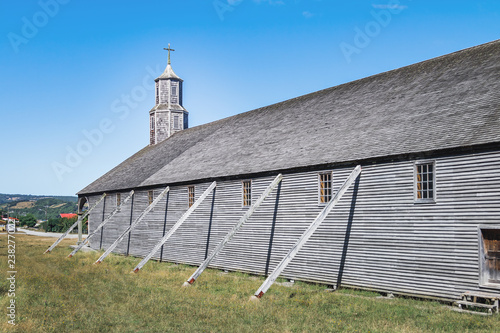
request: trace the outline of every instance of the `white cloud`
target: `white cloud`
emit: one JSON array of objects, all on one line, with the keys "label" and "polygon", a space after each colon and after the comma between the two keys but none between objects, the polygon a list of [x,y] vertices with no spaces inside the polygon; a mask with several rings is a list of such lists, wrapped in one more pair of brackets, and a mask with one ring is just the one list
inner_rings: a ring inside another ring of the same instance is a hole
[{"label": "white cloud", "polygon": [[314,14],[308,11],[305,11],[301,14],[307,19],[309,19],[313,17],[314,15]]}]

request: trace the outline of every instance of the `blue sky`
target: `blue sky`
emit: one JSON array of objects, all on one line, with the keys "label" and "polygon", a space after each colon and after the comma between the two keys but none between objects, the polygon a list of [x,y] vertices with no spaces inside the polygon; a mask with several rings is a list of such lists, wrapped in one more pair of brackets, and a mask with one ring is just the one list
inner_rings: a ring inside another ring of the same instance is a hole
[{"label": "blue sky", "polygon": [[8,1],[0,2],[0,84],[1,140],[0,193],[72,195],[140,149],[148,144],[148,112],[154,104],[153,80],[166,66],[167,55],[163,49],[169,42],[176,51],[172,53],[172,65],[177,74],[184,79],[184,106],[190,113],[190,127],[195,126],[291,98],[491,41],[500,38],[500,1],[431,1],[401,0],[397,1],[257,0],[215,0],[80,1],[74,0]]}]

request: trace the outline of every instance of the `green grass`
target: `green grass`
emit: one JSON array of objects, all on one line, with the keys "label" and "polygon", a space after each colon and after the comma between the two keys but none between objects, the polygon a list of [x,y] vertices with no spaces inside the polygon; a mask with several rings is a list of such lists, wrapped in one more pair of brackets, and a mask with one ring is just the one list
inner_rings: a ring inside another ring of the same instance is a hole
[{"label": "green grass", "polygon": [[262,282],[263,278],[240,273],[223,274],[217,270],[206,270],[192,287],[183,289],[182,284],[194,271],[195,267],[150,261],[138,275],[130,273],[140,259],[111,255],[99,265],[92,264],[98,257],[99,253],[79,253],[71,259],[65,258],[70,251],[68,247],[74,240],[63,241],[51,254],[42,255],[43,251],[55,240],[16,234],[17,284],[16,290],[17,324],[14,328],[7,324],[6,309],[9,300],[5,293],[8,287],[5,277],[7,269],[7,255],[6,236],[4,232],[0,236],[0,268],[2,278],[0,282],[0,307],[4,312],[1,317],[0,330],[16,332],[496,332],[500,326],[500,316],[485,317],[454,312],[436,302],[400,298],[388,299],[378,299],[376,293],[363,291],[341,290],[334,292],[325,292],[325,286],[298,282],[292,287],[274,285],[258,303],[250,302],[249,298]]}]

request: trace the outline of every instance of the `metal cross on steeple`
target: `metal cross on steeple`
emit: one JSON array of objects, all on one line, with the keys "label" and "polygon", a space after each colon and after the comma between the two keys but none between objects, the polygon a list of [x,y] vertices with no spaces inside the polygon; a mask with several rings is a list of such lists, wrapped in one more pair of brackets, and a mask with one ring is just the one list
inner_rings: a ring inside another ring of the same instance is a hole
[{"label": "metal cross on steeple", "polygon": [[170,51],[175,51],[174,49],[170,48],[170,42],[168,45],[168,48],[165,48],[163,49],[168,51],[168,62],[169,66],[171,64],[170,55]]}]

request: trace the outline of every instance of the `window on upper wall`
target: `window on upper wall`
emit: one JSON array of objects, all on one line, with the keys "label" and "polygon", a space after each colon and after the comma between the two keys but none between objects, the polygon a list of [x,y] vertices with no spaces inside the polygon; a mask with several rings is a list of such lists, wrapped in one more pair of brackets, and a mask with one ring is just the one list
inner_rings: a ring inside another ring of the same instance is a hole
[{"label": "window on upper wall", "polygon": [[331,200],[332,196],[332,174],[333,173],[330,172],[326,173],[322,173],[318,175],[319,203],[321,204],[325,204],[329,202]]},{"label": "window on upper wall", "polygon": [[178,115],[174,115],[173,118],[173,125],[174,129],[179,129],[179,117]]},{"label": "window on upper wall", "polygon": [[414,171],[415,175],[415,202],[420,203],[431,203],[435,202],[435,161],[425,161],[423,162],[416,162]]},{"label": "window on upper wall", "polygon": [[121,204],[121,195],[122,194],[118,193],[116,195],[116,205],[118,208]]},{"label": "window on upper wall", "polygon": [[148,191],[148,203],[150,206],[153,202],[154,198],[154,192],[152,191]]},{"label": "window on upper wall", "polygon": [[243,201],[242,199],[243,206],[250,206],[251,204],[251,180],[247,180],[249,181],[243,181],[242,184],[242,189]]},{"label": "window on upper wall", "polygon": [[193,186],[188,186],[188,206],[190,207],[194,204],[195,200],[195,187]]},{"label": "window on upper wall", "polygon": [[171,98],[171,103],[175,103],[174,104],[178,103],[178,89],[177,85],[172,85],[171,88],[171,93],[170,100]]}]

